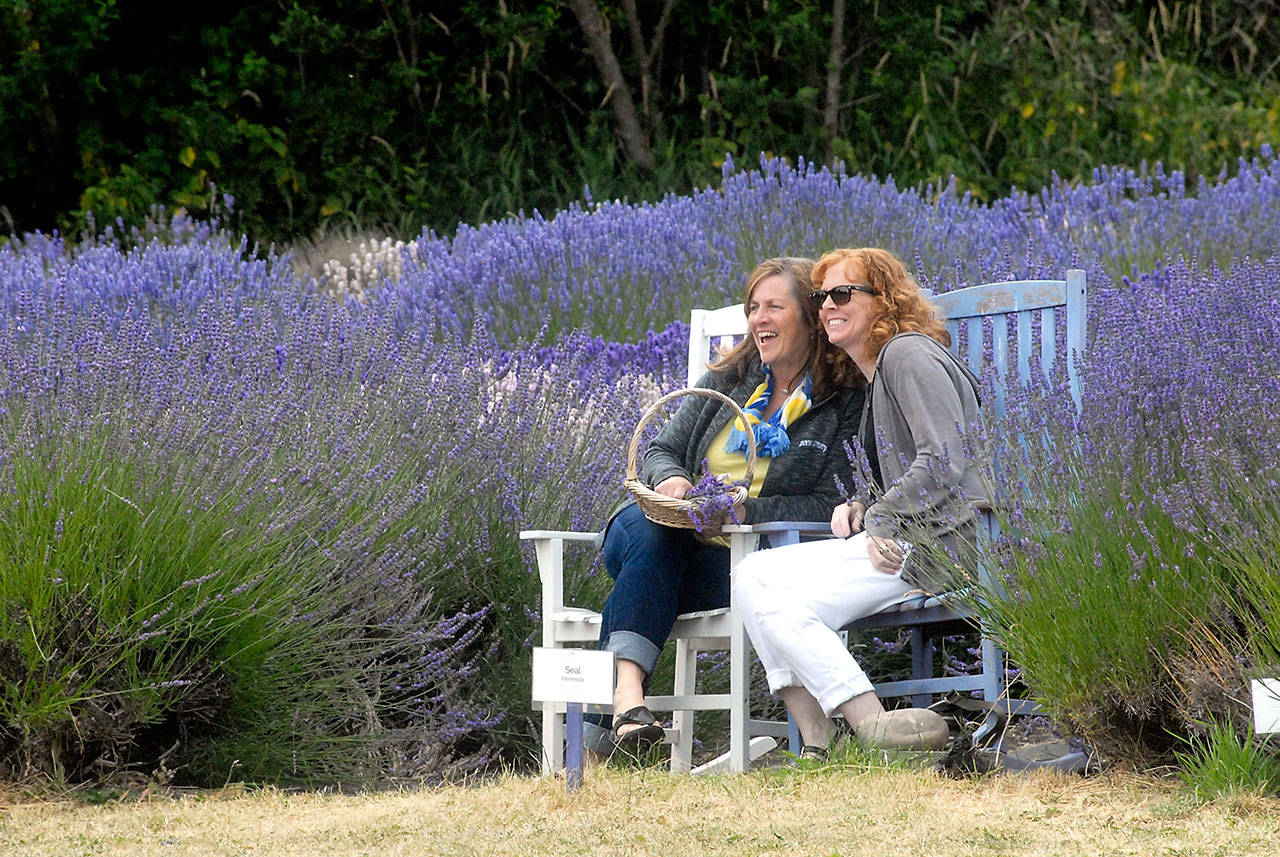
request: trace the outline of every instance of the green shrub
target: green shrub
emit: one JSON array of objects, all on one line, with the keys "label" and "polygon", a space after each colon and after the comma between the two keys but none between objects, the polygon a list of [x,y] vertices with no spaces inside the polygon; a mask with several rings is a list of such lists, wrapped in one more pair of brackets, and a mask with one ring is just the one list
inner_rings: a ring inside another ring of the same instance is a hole
[{"label": "green shrub", "polygon": [[1177,679],[1181,664],[1194,662],[1188,618],[1225,615],[1201,547],[1149,496],[1128,494],[1114,472],[1095,472],[1094,490],[1084,497],[1049,496],[1063,505],[1022,509],[1004,524],[1006,534],[1018,533],[998,549],[1007,597],[989,600],[982,608],[993,625],[997,640],[1023,669],[1032,691],[1051,716],[1087,734],[1113,754],[1148,760],[1170,750],[1170,728],[1186,728],[1188,715]]},{"label": "green shrub", "polygon": [[317,676],[286,656],[318,647],[327,629],[297,618],[324,600],[312,571],[300,566],[292,534],[274,532],[246,507],[250,498],[233,488],[203,506],[182,486],[194,463],[148,473],[147,462],[123,456],[106,431],[14,453],[9,462],[11,489],[0,500],[0,602],[7,606],[0,620],[4,683],[0,717],[11,743],[6,754],[19,775],[42,773],[58,779],[85,776],[83,762],[92,761],[105,775],[153,749],[152,742],[187,739],[163,728],[168,719],[185,712],[184,731],[228,715],[234,689],[250,674],[264,678],[266,696]]}]

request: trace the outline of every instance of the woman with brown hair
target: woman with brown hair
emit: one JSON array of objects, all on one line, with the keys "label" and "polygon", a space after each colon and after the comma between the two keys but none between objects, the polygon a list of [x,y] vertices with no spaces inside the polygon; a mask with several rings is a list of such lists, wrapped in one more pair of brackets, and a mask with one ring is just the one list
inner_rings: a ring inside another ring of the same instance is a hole
[{"label": "woman with brown hair", "polygon": [[[852,475],[841,441],[852,435],[862,407],[862,378],[844,353],[833,347],[822,333],[817,307],[810,302],[812,260],[778,257],[761,263],[748,279],[744,301],[748,335],[736,348],[713,364],[696,385],[723,392],[743,409],[757,439],[757,462],[748,496],[734,512],[741,522],[821,519],[839,498],[834,479]],[[600,647],[617,654],[613,728],[589,718],[585,737],[590,748],[607,753],[610,743],[635,747],[663,740],[663,731],[645,704],[644,687],[677,615],[729,605],[729,550],[699,538],[693,530],[670,527],[650,521],[631,503],[612,515],[603,542],[604,567],[616,582],[602,612]],[[712,474],[740,480],[746,472],[746,435],[727,403],[689,395],[645,450],[639,476],[661,494],[681,499],[693,488],[705,460]]]},{"label": "woman with brown hair", "polygon": [[[987,495],[962,435],[980,417],[976,378],[945,348],[951,341],[935,310],[899,261],[884,249],[864,248],[832,251],[815,266],[813,299],[830,342],[847,353],[870,383],[857,436],[867,456],[869,489],[835,506],[830,519],[835,539],[758,552],[745,559],[735,571],[735,592],[750,636],[767,673],[770,689],[785,701],[801,732],[805,755],[823,757],[835,729],[831,717],[840,714],[862,740],[880,746],[934,749],[946,744],[947,727],[938,714],[924,709],[884,710],[869,680],[835,630],[901,601],[912,589],[937,593],[951,588],[976,540],[977,518],[971,504]],[[913,540],[930,549],[913,551]]]}]

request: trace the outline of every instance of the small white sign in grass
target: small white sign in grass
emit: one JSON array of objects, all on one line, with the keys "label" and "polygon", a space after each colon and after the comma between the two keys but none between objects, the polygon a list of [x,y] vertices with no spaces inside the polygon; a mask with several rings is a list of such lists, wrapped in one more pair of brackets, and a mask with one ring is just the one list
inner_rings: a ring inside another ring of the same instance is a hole
[{"label": "small white sign in grass", "polygon": [[1254,734],[1262,735],[1280,732],[1280,678],[1268,678],[1251,680],[1251,687],[1254,717]]},{"label": "small white sign in grass", "polygon": [[548,703],[611,704],[614,684],[614,656],[613,652],[582,649],[559,649],[536,647],[533,651],[533,670],[532,697],[534,701]]},{"label": "small white sign in grass", "polygon": [[[532,697],[535,702],[566,704],[566,757],[567,787],[571,792],[583,783],[583,704],[610,705],[612,701],[615,680],[614,653],[607,651],[534,647],[532,654]],[[544,753],[559,753],[559,747],[544,747]]]}]

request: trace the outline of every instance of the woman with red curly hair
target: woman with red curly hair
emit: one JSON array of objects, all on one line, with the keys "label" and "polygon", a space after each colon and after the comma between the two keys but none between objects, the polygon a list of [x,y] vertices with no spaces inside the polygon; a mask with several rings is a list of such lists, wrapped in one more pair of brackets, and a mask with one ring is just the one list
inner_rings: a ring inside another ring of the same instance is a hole
[{"label": "woman with red curly hair", "polygon": [[785,701],[801,732],[805,756],[824,757],[835,728],[831,718],[840,714],[863,742],[886,747],[939,749],[949,737],[942,717],[926,709],[884,710],[867,677],[834,630],[901,601],[912,590],[938,593],[954,587],[976,540],[977,518],[972,506],[987,496],[962,434],[979,418],[978,380],[946,349],[951,340],[932,305],[898,259],[884,249],[864,248],[830,251],[815,266],[813,299],[829,341],[848,353],[870,384],[857,438],[867,457],[867,487],[834,509],[830,523],[837,538],[753,553],[736,568],[734,588],[747,629],[766,671],[771,690]]}]

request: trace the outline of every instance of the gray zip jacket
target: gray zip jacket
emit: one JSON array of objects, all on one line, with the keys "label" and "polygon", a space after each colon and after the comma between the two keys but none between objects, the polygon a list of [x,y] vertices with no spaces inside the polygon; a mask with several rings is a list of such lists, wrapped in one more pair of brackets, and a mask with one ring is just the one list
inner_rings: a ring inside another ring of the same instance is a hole
[{"label": "gray zip jacket", "polygon": [[[783,520],[827,521],[833,506],[844,500],[835,484],[836,475],[846,487],[852,485],[852,469],[842,442],[851,438],[863,407],[863,390],[840,388],[813,402],[811,408],[786,429],[792,445],[787,452],[771,460],[758,497],[745,499],[744,524]],[[699,471],[712,439],[734,415],[732,409],[715,399],[688,395],[644,452],[639,475],[646,484],[655,486],[670,476],[682,476],[694,482],[693,474]],[[722,372],[708,372],[694,385],[718,390],[742,406],[765,377],[762,365],[754,364],[740,383],[733,385]]]},{"label": "gray zip jacket", "polygon": [[[869,505],[863,525],[870,535],[920,542],[919,549],[903,569],[904,580],[934,594],[963,585],[977,538],[977,516],[971,504],[988,500],[988,493],[963,435],[979,424],[978,380],[952,353],[925,334],[904,332],[890,339],[881,349],[870,390],[879,465],[885,489],[880,498],[860,498]],[[950,561],[934,548],[941,546],[956,561]]]}]

